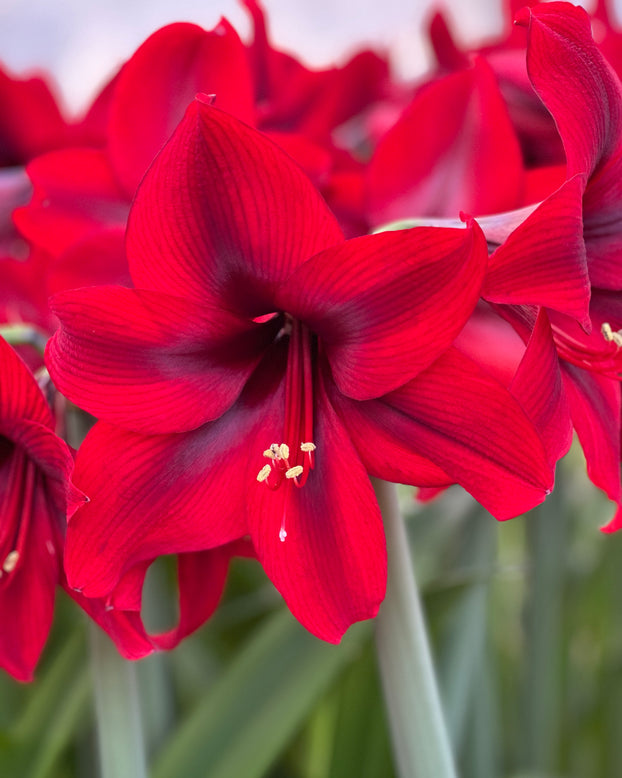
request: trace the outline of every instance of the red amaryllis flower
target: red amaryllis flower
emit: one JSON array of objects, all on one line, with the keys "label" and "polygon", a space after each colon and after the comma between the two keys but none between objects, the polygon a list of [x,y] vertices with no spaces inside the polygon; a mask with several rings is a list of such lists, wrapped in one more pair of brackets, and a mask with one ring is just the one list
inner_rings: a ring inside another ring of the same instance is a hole
[{"label": "red amaryllis flower", "polygon": [[[518,19],[529,26],[527,66],[535,88],[556,121],[566,151],[568,179],[563,186],[526,215],[518,213],[501,215],[481,221],[490,243],[500,244],[490,257],[490,268],[483,290],[483,297],[500,305],[497,309],[525,339],[547,337],[544,327],[536,328],[537,305],[546,306],[571,417],[586,457],[589,477],[620,505],[622,494],[620,479],[620,393],[622,306],[622,283],[619,269],[620,235],[620,152],[622,148],[622,87],[591,38],[589,17],[583,10],[564,3],[548,3],[523,12]],[[559,383],[559,370],[541,370],[539,385],[547,396]],[[620,512],[610,527],[618,526]]]},{"label": "red amaryllis flower", "polygon": [[0,634],[0,665],[19,680],[30,680],[46,639],[52,619],[55,588],[60,579],[63,536],[66,515],[73,512],[85,499],[71,484],[70,477],[74,461],[68,447],[53,431],[53,419],[46,400],[32,374],[11,347],[0,337],[0,610],[4,627]]},{"label": "red amaryllis flower", "polygon": [[477,215],[512,209],[522,205],[526,186],[526,177],[518,141],[493,72],[484,59],[479,58],[473,66],[426,85],[419,90],[407,110],[379,142],[368,167],[367,182],[368,210],[370,219],[375,225],[401,219],[425,216],[453,216],[461,210]]},{"label": "red amaryllis flower", "polygon": [[307,137],[322,143],[329,143],[334,130],[386,96],[389,89],[389,68],[387,60],[372,50],[364,50],[357,53],[342,66],[321,70],[309,69],[293,56],[277,49],[269,41],[264,13],[260,4],[255,0],[241,0],[252,15],[254,30],[253,42],[248,47],[254,79],[258,126],[263,130],[296,131]]},{"label": "red amaryllis flower", "polygon": [[[87,498],[70,481],[74,463],[70,448],[53,432],[54,421],[47,401],[32,374],[14,350],[0,337],[0,610],[5,626],[0,635],[0,665],[21,682],[30,680],[46,640],[52,620],[56,585],[67,588],[62,563],[67,519]],[[230,559],[234,555],[250,555],[245,543],[239,542],[201,553],[180,555],[178,569],[180,616],[178,624],[165,633],[150,635],[145,628],[140,614],[142,586],[148,563],[123,580],[106,599],[88,599],[75,590],[68,590],[73,599],[110,635],[123,655],[129,658],[139,658],[157,649],[169,649],[202,624],[213,613],[222,593]]]},{"label": "red amaryllis flower", "polygon": [[503,96],[515,131],[519,140],[525,166],[529,169],[550,165],[563,165],[563,151],[559,136],[550,115],[534,93],[528,78],[525,63],[525,35],[523,30],[513,24],[517,12],[526,5],[535,5],[537,0],[507,0],[503,3],[507,25],[498,40],[470,51],[461,50],[455,42],[449,27],[442,13],[436,13],[430,22],[430,40],[441,73],[467,69],[475,57],[484,57],[494,73]]},{"label": "red amaryllis flower", "polygon": [[[547,3],[522,13],[518,21],[529,26],[528,72],[535,89],[554,118],[564,145],[569,177],[576,174],[583,183],[582,202],[583,233],[591,291],[590,312],[593,328],[590,334],[563,315],[556,314],[551,318],[559,354],[563,361],[565,381],[575,427],[584,450],[591,479],[620,505],[622,501],[620,478],[620,374],[622,370],[622,336],[618,335],[622,328],[622,186],[622,85],[592,39],[590,21],[584,10],[565,3]],[[622,523],[622,514],[620,510],[609,528],[618,528]]]},{"label": "red amaryllis flower", "polygon": [[100,418],[77,455],[75,481],[92,499],[69,523],[66,564],[69,581],[87,596],[105,596],[124,576],[158,554],[212,548],[250,533],[258,558],[298,619],[317,636],[335,642],[352,622],[375,615],[385,590],[386,562],[381,518],[365,468],[384,478],[433,485],[459,481],[502,519],[540,502],[553,479],[541,442],[520,406],[502,386],[450,347],[478,299],[488,256],[480,229],[471,220],[465,229],[423,229],[344,240],[336,221],[301,170],[266,138],[230,116],[196,100],[140,186],[128,224],[127,249],[135,290],[111,287],[62,293],[53,303],[62,325],[48,347],[47,363],[59,389]]}]

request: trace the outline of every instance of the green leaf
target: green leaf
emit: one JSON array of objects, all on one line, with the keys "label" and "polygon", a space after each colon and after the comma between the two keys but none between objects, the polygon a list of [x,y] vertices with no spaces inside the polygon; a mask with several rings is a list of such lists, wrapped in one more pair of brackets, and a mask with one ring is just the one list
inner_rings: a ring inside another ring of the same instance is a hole
[{"label": "green leaf", "polygon": [[340,691],[339,707],[333,734],[333,747],[330,778],[338,778],[342,776],[354,775],[358,778],[374,778],[378,776],[389,778],[393,775],[391,749],[374,653],[370,642],[364,654],[347,672],[341,684]]},{"label": "green leaf", "polygon": [[33,757],[30,768],[22,773],[26,778],[51,778],[59,773],[51,771],[59,757],[70,744],[75,742],[76,733],[85,718],[85,714],[90,713],[92,685],[90,675],[86,668],[82,668],[74,677],[68,688],[64,692],[61,699],[57,701],[57,708],[55,717],[46,729],[40,733],[36,751]]},{"label": "green leaf", "polygon": [[258,778],[266,772],[296,733],[316,702],[344,666],[348,665],[359,653],[362,642],[370,633],[365,624],[352,628],[339,646],[333,646],[316,639],[302,628],[287,611],[280,611],[265,622],[253,635],[246,646],[234,659],[214,686],[206,692],[205,698],[177,730],[161,752],[154,766],[153,778],[189,778],[209,776],[213,778]]},{"label": "green leaf", "polygon": [[85,667],[85,645],[83,625],[80,623],[44,674],[38,678],[33,688],[33,694],[25,710],[16,722],[10,733],[15,740],[22,742],[30,749],[33,742],[38,742],[41,735],[52,723],[57,716],[59,708],[59,701],[63,699],[66,691],[77,672]]}]

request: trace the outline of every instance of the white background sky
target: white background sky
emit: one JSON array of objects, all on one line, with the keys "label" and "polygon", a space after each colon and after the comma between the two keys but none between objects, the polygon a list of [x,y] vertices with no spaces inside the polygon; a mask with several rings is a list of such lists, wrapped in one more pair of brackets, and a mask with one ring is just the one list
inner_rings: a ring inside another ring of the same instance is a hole
[{"label": "white background sky", "polygon": [[[192,21],[208,28],[214,27],[221,15],[225,15],[243,37],[249,35],[248,17],[236,0],[0,0],[0,61],[17,74],[38,66],[52,72],[68,106],[76,111],[85,106],[110,73],[156,28],[172,21]],[[273,41],[293,52],[311,64],[322,65],[341,59],[359,44],[371,43],[389,50],[398,72],[407,77],[425,70],[426,57],[421,34],[422,23],[433,3],[428,0],[263,0]],[[467,42],[498,31],[502,26],[501,0],[442,0],[454,20],[454,27]]]}]

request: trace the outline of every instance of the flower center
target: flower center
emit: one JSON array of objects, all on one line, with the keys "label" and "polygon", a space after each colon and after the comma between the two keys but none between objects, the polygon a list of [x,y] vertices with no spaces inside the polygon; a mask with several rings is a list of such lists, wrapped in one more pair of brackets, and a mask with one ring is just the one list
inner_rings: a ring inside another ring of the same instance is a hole
[{"label": "flower center", "polygon": [[[311,333],[303,324],[286,315],[284,331],[290,335],[286,372],[285,405],[285,418],[283,436],[283,442],[271,444],[262,454],[269,462],[262,467],[257,476],[257,481],[272,490],[294,486],[300,488],[306,483],[309,473],[314,467],[316,445],[312,442],[313,434],[313,380],[311,346]],[[285,500],[279,535],[280,539],[283,543],[287,536],[285,515],[287,500]]]}]

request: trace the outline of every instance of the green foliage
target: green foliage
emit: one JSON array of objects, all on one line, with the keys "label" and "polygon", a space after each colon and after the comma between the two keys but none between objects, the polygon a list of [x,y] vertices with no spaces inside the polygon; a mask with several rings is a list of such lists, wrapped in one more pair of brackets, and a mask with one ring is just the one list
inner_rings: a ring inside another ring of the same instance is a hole
[{"label": "green foliage", "polygon": [[[622,774],[622,619],[622,535],[604,535],[598,531],[613,509],[583,477],[584,466],[574,450],[564,463],[556,495],[534,513],[499,526],[461,491],[453,489],[428,505],[416,506],[410,490],[402,490],[403,508],[409,515],[409,533],[432,635],[439,679],[460,776],[464,778],[616,778]],[[138,673],[152,778],[239,778],[393,778],[393,763],[370,626],[358,625],[336,648],[314,639],[291,618],[256,563],[244,559],[235,562],[225,598],[213,621],[174,651],[139,662]],[[94,778],[97,757],[85,617],[61,595],[54,628],[33,684],[17,684],[5,675],[0,678],[0,775],[24,778]],[[150,607],[163,596],[174,599],[172,574],[156,576]]]}]

